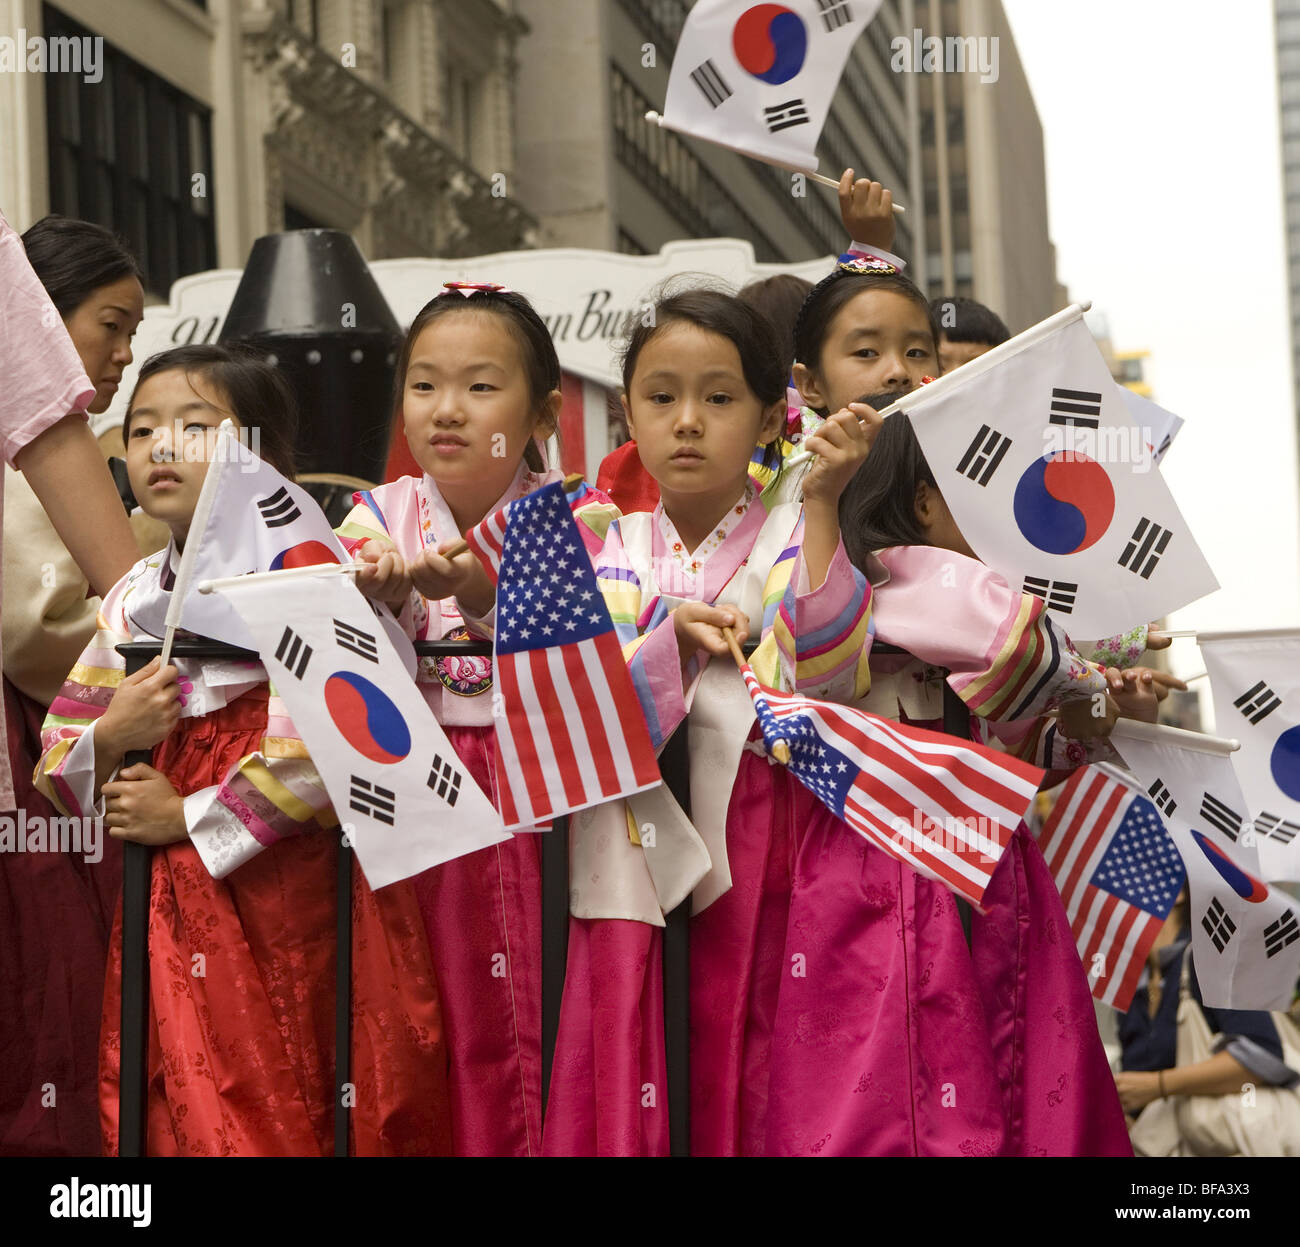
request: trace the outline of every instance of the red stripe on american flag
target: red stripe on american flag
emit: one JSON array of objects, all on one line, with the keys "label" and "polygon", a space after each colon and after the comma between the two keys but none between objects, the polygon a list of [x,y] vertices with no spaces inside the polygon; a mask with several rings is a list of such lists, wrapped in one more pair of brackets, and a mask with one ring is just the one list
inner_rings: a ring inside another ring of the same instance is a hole
[{"label": "red stripe on american flag", "polygon": [[1141,913],[1139,922],[1130,938],[1127,966],[1110,1002],[1117,1008],[1126,1010],[1131,1004],[1146,960],[1163,924],[1162,920],[1153,915]]},{"label": "red stripe on american flag", "polygon": [[[1002,758],[993,763],[966,746],[939,738],[928,742],[943,748],[946,754],[942,769],[971,791],[998,807],[1012,824],[1018,824],[1028,807],[1032,794],[1019,791],[1001,780],[998,768],[1006,766]],[[917,748],[915,741],[889,729],[893,726],[886,721],[879,726],[882,734],[891,739],[897,752],[912,759],[917,767],[933,771],[938,762],[933,756]],[[1039,772],[1037,768],[1027,767],[1025,771],[1008,767],[1022,783],[1031,783],[1036,791]],[[954,795],[953,800],[965,800]]]},{"label": "red stripe on american flag", "polygon": [[634,782],[641,786],[653,784],[661,779],[652,740],[616,634],[612,630],[595,637],[596,650],[607,687],[615,704],[629,708],[626,717],[621,719],[619,724],[632,764]]},{"label": "red stripe on american flag", "polygon": [[[576,645],[562,646],[564,664],[581,718],[600,786],[600,794],[609,798],[620,792],[620,777],[607,742],[608,733],[619,728],[602,722],[597,708],[596,695],[592,685],[591,674]],[[622,667],[621,653],[618,660]],[[622,671],[626,678],[626,667]]]},{"label": "red stripe on american flag", "polygon": [[[854,801],[851,789],[845,805],[846,822],[857,830],[864,831],[894,857],[902,857],[916,864],[959,894],[977,904],[981,902],[991,876],[985,867],[976,864],[977,880],[965,875],[944,859],[908,837],[895,835],[893,827],[883,827],[875,817]],[[910,814],[913,807],[904,802],[903,808]],[[910,826],[910,817],[902,819]]]},{"label": "red stripe on american flag", "polygon": [[486,573],[494,585],[498,583],[500,563],[503,551],[505,520],[506,508],[493,514],[465,534],[464,540],[483,566]]},{"label": "red stripe on american flag", "polygon": [[1090,872],[1090,864],[1096,848],[1114,816],[1118,806],[1128,794],[1122,787],[1116,784],[1104,795],[1104,799],[1098,804],[1096,796],[1086,809],[1077,816],[1091,818],[1084,850],[1078,854],[1063,885],[1057,882],[1063,896],[1073,896]]},{"label": "red stripe on american flag", "polygon": [[[896,774],[908,779],[952,816],[966,816],[974,813],[963,799],[949,791],[936,777],[936,762],[924,760],[891,733],[881,731],[882,739],[871,736],[849,716],[829,715],[820,707],[814,713],[821,719],[833,719],[836,730],[865,759],[869,760],[886,750],[895,761],[892,768]],[[951,757],[953,747],[949,743],[945,769],[951,763],[951,773],[961,776],[966,785],[997,806],[1014,829],[1028,804],[1028,797],[1022,797],[990,777],[987,772]]]},{"label": "red stripe on american flag", "polygon": [[[586,787],[576,755],[573,742],[555,691],[556,673],[551,670],[550,658],[561,656],[566,647],[562,647],[560,656],[550,649],[531,650],[530,659],[534,675],[533,692],[544,718],[532,740],[544,767],[550,762],[549,770],[557,777],[567,806],[573,808],[584,804]],[[554,812],[549,804],[546,812]]]},{"label": "red stripe on american flag", "polygon": [[[525,708],[519,698],[503,695],[506,716],[526,789],[526,794],[514,794],[517,805],[523,806],[522,798],[526,798],[527,808],[525,815],[530,821],[535,821],[536,811],[546,809],[549,804],[549,794]],[[511,678],[518,684],[522,675],[532,680],[533,674],[530,663],[524,672],[519,671],[519,658],[527,659],[527,653],[506,655],[506,659],[510,660]],[[499,782],[506,786],[511,782],[507,772],[499,765],[498,774]]]}]

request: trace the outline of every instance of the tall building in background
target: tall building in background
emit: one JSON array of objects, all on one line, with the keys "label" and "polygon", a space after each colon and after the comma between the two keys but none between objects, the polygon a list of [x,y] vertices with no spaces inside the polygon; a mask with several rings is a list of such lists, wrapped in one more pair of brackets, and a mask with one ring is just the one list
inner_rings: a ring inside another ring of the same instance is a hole
[{"label": "tall building in background", "polygon": [[[645,111],[663,106],[672,59],[690,0],[0,0],[0,34],[65,39],[103,37],[102,78],[89,84],[76,74],[0,74],[0,205],[20,229],[50,210],[88,218],[122,232],[141,259],[150,293],[163,297],[179,275],[242,264],[255,237],[282,229],[327,226],[350,231],[371,260],[416,255],[454,257],[540,246],[575,246],[649,254],[675,239],[728,236],[750,240],[759,261],[793,263],[840,251],[844,241],[834,191],[811,183],[797,188],[790,173],[646,123]],[[835,177],[846,165],[889,185],[908,211],[897,219],[896,247],[929,292],[973,294],[1019,330],[1060,305],[1048,228],[1041,128],[999,0],[885,0],[851,52],[819,144],[822,171]],[[984,83],[979,72],[903,72],[896,42],[926,36],[998,39],[998,80]]]},{"label": "tall building in background", "polygon": [[974,47],[970,41],[997,39],[997,79],[986,83],[976,71],[926,74],[920,96],[928,260],[925,269],[930,297],[953,294],[976,298],[998,312],[1014,334],[1060,309],[1065,291],[1057,284],[1055,249],[1049,235],[1043,132],[1006,15],[999,0],[915,0],[917,23],[927,37],[963,41],[966,53]]},{"label": "tall building in background", "polygon": [[1289,301],[1291,321],[1292,374],[1295,409],[1300,425],[1300,0],[1275,0],[1275,14],[1280,113],[1280,124]]},{"label": "tall building in background", "polygon": [[509,0],[27,0],[0,0],[0,35],[58,39],[103,38],[99,82],[75,73],[0,74],[0,205],[19,229],[50,211],[89,219],[122,232],[141,260],[150,293],[165,297],[176,277],[215,267],[240,267],[255,237],[283,229],[326,226],[350,231],[370,259],[418,254],[461,256],[536,245],[535,219],[513,195],[515,171],[514,85],[525,27]]},{"label": "tall building in background", "polygon": [[[544,245],[596,247],[636,254],[654,252],[674,238],[727,236],[749,239],[760,262],[797,261],[840,252],[845,242],[834,191],[808,182],[804,196],[793,195],[791,173],[646,123],[645,111],[663,108],[672,58],[691,0],[518,0],[518,11],[531,28],[520,52],[517,125],[520,197],[540,222]],[[891,72],[891,40],[913,29],[915,0],[886,0],[852,50],[818,147],[822,173],[836,177],[848,166],[890,186],[909,212],[898,219],[896,249],[921,271],[926,253],[919,136],[919,76]]]}]

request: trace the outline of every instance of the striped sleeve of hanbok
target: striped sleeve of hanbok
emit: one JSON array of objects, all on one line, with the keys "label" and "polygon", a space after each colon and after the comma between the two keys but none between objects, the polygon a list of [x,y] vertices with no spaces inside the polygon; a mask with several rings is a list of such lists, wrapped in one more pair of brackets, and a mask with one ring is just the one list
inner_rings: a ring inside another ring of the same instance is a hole
[{"label": "striped sleeve of hanbok", "polygon": [[338,824],[322,780],[283,702],[272,685],[269,701],[267,729],[258,751],[241,759],[221,784],[204,789],[184,798],[185,817],[190,838],[212,876],[221,877],[282,839]]},{"label": "striped sleeve of hanbok", "polygon": [[764,634],[771,630],[779,656],[781,687],[828,700],[850,702],[865,696],[870,688],[869,655],[874,634],[871,606],[871,588],[863,574],[850,563],[841,541],[837,546],[822,586],[811,591],[801,549],[804,527],[802,518],[768,576],[764,596]]},{"label": "striped sleeve of hanbok", "polygon": [[125,674],[125,661],[115,647],[131,639],[119,612],[114,610],[115,587],[99,611],[96,633],[65,680],[48,711],[41,730],[42,754],[33,773],[34,786],[67,817],[86,817],[97,811],[101,799],[95,790],[95,751],[93,727],[110,703]]},{"label": "striped sleeve of hanbok", "polygon": [[949,683],[972,712],[987,720],[1033,719],[1057,708],[1062,702],[1106,691],[1102,670],[1084,660],[1038,598],[1021,593],[978,560],[935,546],[906,546],[879,551],[877,558],[888,573],[887,583],[877,589],[874,606],[878,640],[896,645],[925,663],[948,669]]},{"label": "striped sleeve of hanbok", "polygon": [[683,670],[673,620],[658,596],[643,601],[642,580],[624,548],[619,522],[609,525],[606,542],[595,562],[596,577],[628,665],[629,674],[650,731],[652,741],[657,749],[684,719],[687,709],[683,685],[690,686],[701,665],[694,657]]}]

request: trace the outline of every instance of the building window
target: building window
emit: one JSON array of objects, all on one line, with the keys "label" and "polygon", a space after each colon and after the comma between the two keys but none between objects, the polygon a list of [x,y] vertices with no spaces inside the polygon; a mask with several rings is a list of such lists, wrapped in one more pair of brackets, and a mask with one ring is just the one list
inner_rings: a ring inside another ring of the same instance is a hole
[{"label": "building window", "polygon": [[[651,103],[616,65],[611,64],[611,110],[616,155],[681,223],[692,237],[727,236],[750,239],[759,260],[773,262],[784,257],[773,241],[713,174],[704,166],[676,134],[645,122],[644,116]],[[771,172],[788,177],[775,168]]]},{"label": "building window", "polygon": [[[150,291],[166,297],[173,282],[183,275],[215,267],[216,255],[212,202],[211,125],[210,110],[104,41],[102,82],[91,85],[72,73],[47,76],[47,129],[51,211],[85,219],[122,233],[135,253]],[[46,37],[84,38],[91,33],[48,5],[43,10]]]}]

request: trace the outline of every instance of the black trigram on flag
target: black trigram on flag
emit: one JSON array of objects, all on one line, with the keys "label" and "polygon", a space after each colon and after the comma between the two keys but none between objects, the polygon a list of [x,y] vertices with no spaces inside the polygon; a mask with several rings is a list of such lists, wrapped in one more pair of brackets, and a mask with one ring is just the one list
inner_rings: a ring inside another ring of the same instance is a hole
[{"label": "black trigram on flag", "polygon": [[301,513],[286,488],[282,486],[268,497],[258,501],[256,505],[264,521],[269,528],[277,528],[291,523],[302,517]]},{"label": "black trigram on flag", "polygon": [[1060,582],[1038,577],[1026,577],[1023,583],[1022,592],[1042,598],[1049,609],[1053,609],[1061,613],[1071,613],[1077,597],[1078,583]]},{"label": "black trigram on flag", "polygon": [[1282,916],[1264,930],[1266,956],[1270,958],[1300,938],[1300,926],[1293,911],[1289,907]]},{"label": "black trigram on flag", "polygon": [[981,486],[987,486],[1012,444],[1012,440],[986,425],[981,425],[979,430],[959,461],[957,471]]},{"label": "black trigram on flag", "polygon": [[1201,925],[1218,951],[1222,953],[1235,933],[1236,925],[1217,898],[1213,898],[1201,919]]},{"label": "black trigram on flag", "polygon": [[1061,388],[1053,388],[1049,420],[1051,424],[1073,427],[1098,428],[1102,397],[1100,393],[1075,391]]},{"label": "black trigram on flag", "polygon": [[1177,808],[1177,804],[1170,791],[1158,777],[1150,787],[1148,792],[1155,804],[1166,814],[1172,816]]},{"label": "black trigram on flag", "polygon": [[852,10],[847,0],[817,0],[824,26],[827,31],[831,32],[851,23],[853,19]]},{"label": "black trigram on flag", "polygon": [[1235,842],[1240,833],[1244,817],[1206,791],[1201,807],[1200,813],[1206,822],[1218,829]]},{"label": "black trigram on flag", "polygon": [[1300,824],[1284,819],[1274,814],[1264,812],[1257,816],[1253,822],[1254,829],[1261,834],[1285,844],[1290,844],[1300,832]]},{"label": "black trigram on flag", "polygon": [[436,754],[432,763],[430,775],[427,783],[436,796],[445,800],[449,806],[454,806],[457,800],[461,783],[461,772],[451,761],[445,762]]},{"label": "black trigram on flag", "polygon": [[286,626],[275,653],[276,660],[284,664],[295,677],[301,681],[314,650],[302,638]]},{"label": "black trigram on flag", "polygon": [[770,133],[775,133],[792,127],[810,123],[810,117],[802,99],[793,99],[782,103],[763,109],[764,117]]},{"label": "black trigram on flag", "polygon": [[1261,680],[1232,702],[1252,724],[1258,724],[1281,705],[1281,699]]},{"label": "black trigram on flag", "polygon": [[1144,516],[1136,527],[1118,562],[1120,566],[1146,579],[1150,577],[1169,543],[1172,533]]},{"label": "black trigram on flag", "polygon": [[391,826],[395,823],[396,795],[394,791],[353,775],[350,779],[350,809]]},{"label": "black trigram on flag", "polygon": [[691,72],[690,77],[712,108],[716,109],[734,93],[721,75],[714,61],[710,59],[704,62]]},{"label": "black trigram on flag", "polygon": [[379,663],[376,637],[337,619],[333,619],[335,638],[340,647],[374,663]]},{"label": "black trigram on flag", "polygon": [[1161,459],[1170,447],[1172,440],[1172,435],[1167,433],[1154,453],[1154,458],[1157,460]]}]

